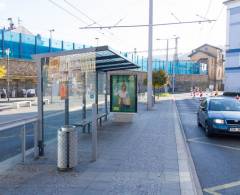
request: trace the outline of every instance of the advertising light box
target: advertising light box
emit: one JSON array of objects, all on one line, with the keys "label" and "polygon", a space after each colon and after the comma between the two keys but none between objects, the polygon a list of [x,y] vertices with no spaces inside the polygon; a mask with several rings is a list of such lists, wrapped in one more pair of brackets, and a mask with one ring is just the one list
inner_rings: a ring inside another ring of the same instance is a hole
[{"label": "advertising light box", "polygon": [[135,75],[111,75],[110,78],[110,111],[113,112],[136,113],[137,111],[137,76]]}]

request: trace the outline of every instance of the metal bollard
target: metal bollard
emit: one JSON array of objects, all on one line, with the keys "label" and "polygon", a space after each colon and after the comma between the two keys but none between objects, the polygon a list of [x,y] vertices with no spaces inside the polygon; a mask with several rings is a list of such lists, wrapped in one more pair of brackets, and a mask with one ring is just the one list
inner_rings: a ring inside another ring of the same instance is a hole
[{"label": "metal bollard", "polygon": [[24,163],[25,162],[25,158],[26,144],[26,125],[25,123],[22,129],[22,162]]},{"label": "metal bollard", "polygon": [[92,161],[96,161],[97,157],[97,106],[94,102],[94,104],[92,104]]}]

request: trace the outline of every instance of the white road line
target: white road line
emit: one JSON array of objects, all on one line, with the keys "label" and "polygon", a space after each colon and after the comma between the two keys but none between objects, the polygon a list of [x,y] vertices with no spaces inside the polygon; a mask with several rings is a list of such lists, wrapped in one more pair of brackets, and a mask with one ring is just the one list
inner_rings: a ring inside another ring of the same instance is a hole
[{"label": "white road line", "polygon": [[219,191],[231,188],[238,186],[240,186],[240,181],[236,181],[234,182],[229,183],[225,184],[216,186],[210,188],[204,189],[202,190],[210,194],[216,195],[220,195],[221,194],[215,191]]},{"label": "white road line", "polygon": [[227,146],[225,145],[215,144],[207,142],[194,140],[187,140],[190,142],[203,144],[210,145],[217,147],[221,147],[222,148],[235,150],[240,151],[240,148],[236,147]]},{"label": "white road line", "polygon": [[202,137],[196,137],[188,139],[186,140],[188,141],[192,141],[204,138],[207,138],[204,136],[200,136]]}]

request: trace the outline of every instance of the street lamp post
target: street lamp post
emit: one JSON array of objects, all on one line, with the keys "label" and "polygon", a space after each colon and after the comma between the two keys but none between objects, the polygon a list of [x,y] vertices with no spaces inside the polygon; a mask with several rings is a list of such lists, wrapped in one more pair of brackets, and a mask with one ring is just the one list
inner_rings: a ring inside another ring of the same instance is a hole
[{"label": "street lamp post", "polygon": [[98,47],[99,42],[99,38],[97,37],[95,38],[96,42],[96,47]]},{"label": "street lamp post", "polygon": [[172,68],[172,93],[175,93],[175,70],[176,66],[178,63],[178,41],[179,37],[176,36],[175,39],[175,47],[174,62]]},{"label": "street lamp post", "polygon": [[147,84],[147,109],[150,111],[153,105],[152,104],[152,45],[153,39],[152,41],[153,33],[153,0],[149,0],[149,18],[148,41],[148,72],[147,77],[148,75]]},{"label": "street lamp post", "polygon": [[9,84],[9,68],[10,70],[9,66],[9,62],[10,48],[8,48],[7,50],[6,48],[6,52],[5,50],[7,57],[7,98],[9,103],[9,94],[10,90],[9,87],[10,89]]},{"label": "street lamp post", "polygon": [[165,69],[167,75],[168,73],[168,59],[169,45],[169,39],[172,39],[170,38],[163,39],[157,38],[156,40],[158,41],[162,40],[166,40],[167,44],[166,45],[166,65],[164,69]]},{"label": "street lamp post", "polygon": [[52,33],[55,32],[55,29],[51,29],[49,30],[50,34],[50,43],[49,47],[51,48],[49,48],[51,53],[52,49]]},{"label": "street lamp post", "polygon": [[[162,40],[166,40],[166,44],[167,42],[166,47],[166,61],[164,69],[166,73],[167,76],[168,74],[168,59],[169,45],[169,39],[172,39],[170,38],[162,39],[158,38],[155,40],[159,41]],[[166,88],[168,87],[165,87],[165,91],[166,93],[168,89]]]}]

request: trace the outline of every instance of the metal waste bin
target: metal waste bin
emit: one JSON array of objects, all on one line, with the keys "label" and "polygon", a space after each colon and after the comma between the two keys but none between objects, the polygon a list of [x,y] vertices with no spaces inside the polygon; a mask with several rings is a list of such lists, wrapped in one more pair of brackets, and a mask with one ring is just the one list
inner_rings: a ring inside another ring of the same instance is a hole
[{"label": "metal waste bin", "polygon": [[78,140],[78,136],[77,131],[75,126],[68,125],[61,127],[58,131],[58,138],[57,161],[57,166],[59,170],[64,171],[73,168],[77,165],[78,161],[78,151],[77,153],[78,146],[77,148]]}]

